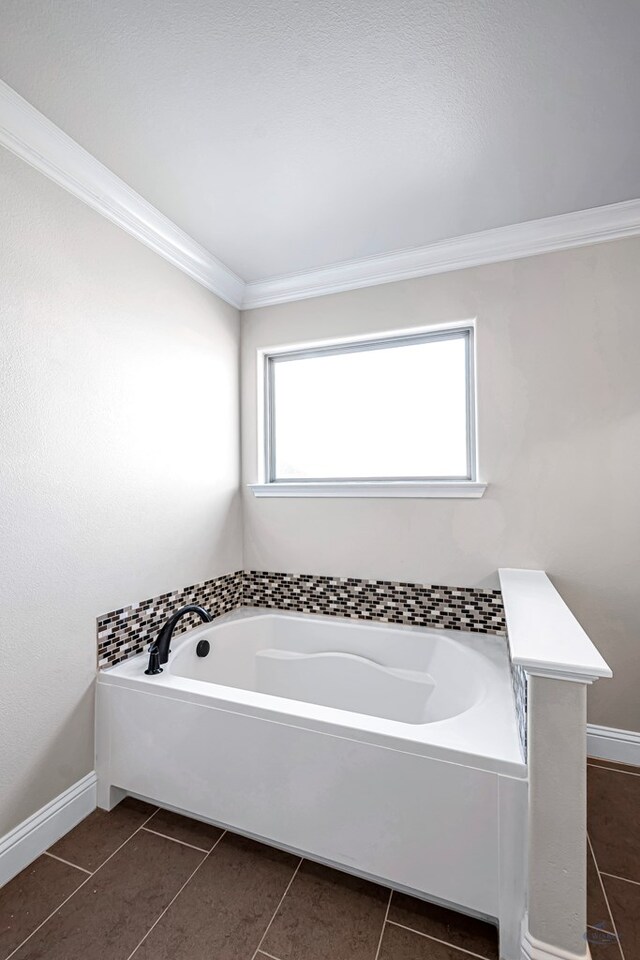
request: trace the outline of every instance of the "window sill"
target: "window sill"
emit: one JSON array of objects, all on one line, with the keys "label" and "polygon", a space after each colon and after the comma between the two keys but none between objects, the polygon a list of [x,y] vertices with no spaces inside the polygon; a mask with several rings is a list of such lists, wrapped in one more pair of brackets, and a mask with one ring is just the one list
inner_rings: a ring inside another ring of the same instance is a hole
[{"label": "window sill", "polygon": [[412,498],[416,499],[427,498],[454,499],[482,497],[488,484],[472,481],[348,481],[338,482],[332,481],[320,482],[299,482],[252,483],[248,485],[255,497],[298,498]]}]

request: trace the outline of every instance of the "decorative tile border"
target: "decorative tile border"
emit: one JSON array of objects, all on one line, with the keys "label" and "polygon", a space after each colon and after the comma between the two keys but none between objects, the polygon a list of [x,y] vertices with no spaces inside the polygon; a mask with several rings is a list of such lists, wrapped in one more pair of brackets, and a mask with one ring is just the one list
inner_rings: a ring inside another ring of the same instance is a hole
[{"label": "decorative tile border", "polygon": [[455,588],[440,586],[426,586],[408,583],[322,576],[249,571],[244,574],[243,605],[271,608],[441,629],[456,629],[481,633],[506,634],[506,625],[500,590],[486,591],[469,588]]},{"label": "decorative tile border", "polygon": [[527,706],[528,702],[527,681],[527,677],[524,669],[520,666],[516,665],[510,660],[512,683],[515,703],[519,738],[523,762],[527,763]]},{"label": "decorative tile border", "polygon": [[[144,651],[171,614],[186,604],[196,603],[206,608],[214,618],[242,606],[242,590],[243,572],[239,571],[139,602],[100,616],[97,621],[98,667],[102,668],[114,665]],[[197,615],[191,614],[181,620],[176,629],[177,635],[201,623]]]},{"label": "decorative tile border", "polygon": [[[506,635],[506,626],[500,590],[486,591],[470,588],[457,588],[386,581],[253,571],[239,571],[113,611],[98,618],[98,667],[112,666],[143,651],[155,637],[172,612],[188,603],[200,603],[215,617],[244,605],[441,629],[454,629],[489,634]],[[195,615],[182,620],[175,632],[180,633],[200,623]]]}]

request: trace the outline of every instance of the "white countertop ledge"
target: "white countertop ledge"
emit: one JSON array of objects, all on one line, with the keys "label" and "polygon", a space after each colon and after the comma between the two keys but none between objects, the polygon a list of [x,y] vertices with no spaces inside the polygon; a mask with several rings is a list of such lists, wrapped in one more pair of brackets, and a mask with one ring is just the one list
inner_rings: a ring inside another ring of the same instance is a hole
[{"label": "white countertop ledge", "polygon": [[522,667],[528,674],[591,684],[600,677],[612,677],[612,671],[567,606],[543,570],[499,569],[499,575],[505,611],[510,649],[513,663]]},{"label": "white countertop ledge", "polygon": [[482,497],[488,484],[472,481],[320,481],[288,482],[280,481],[267,483],[253,483],[248,485],[256,497],[332,498],[438,498],[445,499],[478,498]]}]

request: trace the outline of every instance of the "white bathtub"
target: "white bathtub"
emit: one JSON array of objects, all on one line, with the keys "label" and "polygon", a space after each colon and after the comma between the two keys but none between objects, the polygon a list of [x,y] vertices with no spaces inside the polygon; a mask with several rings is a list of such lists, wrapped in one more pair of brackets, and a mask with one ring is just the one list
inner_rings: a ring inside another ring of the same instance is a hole
[{"label": "white bathtub", "polygon": [[[146,654],[99,673],[98,685],[98,751],[99,803],[107,809],[125,793],[135,794],[350,871],[501,922],[502,956],[509,958],[522,895],[523,843],[526,811],[526,769],[521,758],[505,638],[267,611],[241,610],[175,638],[169,660],[160,676],[145,676]],[[204,638],[210,642],[210,654],[198,658],[195,645]]]}]

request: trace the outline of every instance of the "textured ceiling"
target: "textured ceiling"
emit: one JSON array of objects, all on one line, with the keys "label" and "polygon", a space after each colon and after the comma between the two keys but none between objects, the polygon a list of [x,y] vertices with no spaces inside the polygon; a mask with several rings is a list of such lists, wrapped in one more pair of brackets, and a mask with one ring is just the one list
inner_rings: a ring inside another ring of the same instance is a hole
[{"label": "textured ceiling", "polygon": [[640,0],[202,0],[0,0],[0,72],[4,80],[171,219],[246,279],[258,279],[427,243],[439,239],[640,196]]}]

